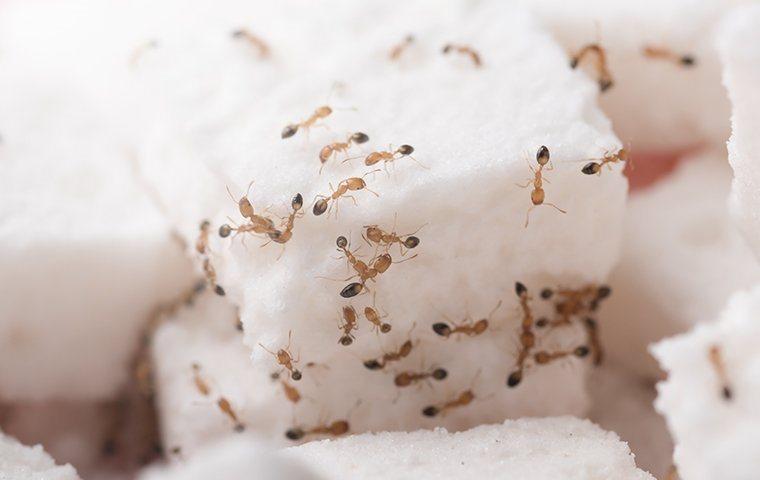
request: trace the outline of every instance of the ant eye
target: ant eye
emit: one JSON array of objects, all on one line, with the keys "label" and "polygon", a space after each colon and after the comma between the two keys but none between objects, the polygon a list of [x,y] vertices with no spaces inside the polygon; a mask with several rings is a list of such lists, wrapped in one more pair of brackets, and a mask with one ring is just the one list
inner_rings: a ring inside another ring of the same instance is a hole
[{"label": "ant eye", "polygon": [[369,139],[368,135],[364,133],[360,132],[355,132],[351,137],[351,138],[354,143],[361,144],[367,142]]},{"label": "ant eye", "polygon": [[219,229],[219,233],[220,237],[224,238],[228,237],[231,233],[232,232],[232,228],[228,225],[227,224],[223,224]]},{"label": "ant eye", "polygon": [[293,197],[291,204],[293,210],[299,210],[302,208],[303,204],[303,199],[302,195],[299,193]]},{"label": "ant eye", "polygon": [[298,125],[288,125],[282,130],[281,134],[281,138],[283,139],[291,137],[297,133],[298,129]]}]

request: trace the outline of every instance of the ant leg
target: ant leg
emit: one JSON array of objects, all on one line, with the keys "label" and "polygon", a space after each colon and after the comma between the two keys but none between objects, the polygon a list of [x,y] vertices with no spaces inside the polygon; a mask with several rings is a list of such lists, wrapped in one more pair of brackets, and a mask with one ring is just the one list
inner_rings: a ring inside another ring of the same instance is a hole
[{"label": "ant leg", "polygon": [[427,170],[431,170],[429,169],[431,168],[418,161],[413,157],[410,155],[408,155],[409,158],[416,163],[421,167]]},{"label": "ant leg", "polygon": [[564,210],[552,203],[545,202],[544,205],[552,206],[553,207],[562,213],[565,214],[568,212]]},{"label": "ant leg", "polygon": [[535,208],[535,204],[528,209],[526,216],[526,219],[524,227],[527,228],[529,224],[529,220],[531,211]]},{"label": "ant leg", "polygon": [[523,184],[515,183],[515,185],[521,188],[526,188],[533,183],[533,179],[528,179],[525,184]]}]

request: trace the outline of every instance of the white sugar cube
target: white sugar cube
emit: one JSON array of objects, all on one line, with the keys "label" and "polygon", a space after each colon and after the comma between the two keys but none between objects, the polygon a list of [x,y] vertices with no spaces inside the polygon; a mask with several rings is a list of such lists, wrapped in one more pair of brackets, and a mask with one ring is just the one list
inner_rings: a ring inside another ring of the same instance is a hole
[{"label": "white sugar cube", "polygon": [[757,160],[757,153],[760,149],[760,142],[757,133],[760,128],[760,121],[757,113],[760,108],[760,94],[757,87],[760,82],[760,13],[760,6],[755,5],[739,8],[726,17],[721,26],[720,34],[717,42],[724,68],[723,80],[732,103],[732,135],[728,144],[729,160],[734,171],[734,178],[732,186],[731,209],[737,224],[757,256],[760,257],[760,198],[760,164]]},{"label": "white sugar cube", "polygon": [[11,437],[4,435],[0,430],[0,479],[5,480],[79,480],[76,470],[70,465],[59,466],[44,450],[40,445],[30,447],[23,445]]},{"label": "white sugar cube", "polygon": [[[304,379],[293,382],[307,399],[294,408],[283,398],[266,419],[308,430],[326,421],[347,420],[353,432],[444,426],[453,430],[524,415],[581,414],[587,406],[584,383],[586,334],[580,325],[540,333],[519,386],[507,388],[507,377],[516,370],[521,316],[515,282],[527,284],[536,316],[550,313],[550,304],[537,298],[541,287],[575,288],[603,282],[617,257],[626,187],[620,162],[604,167],[599,177],[581,174],[584,163],[621,148],[596,104],[597,85],[567,68],[567,55],[527,14],[497,1],[467,7],[455,20],[426,1],[390,6],[384,3],[329,2],[320,5],[320,15],[340,14],[327,35],[308,36],[309,40],[261,37],[271,45],[272,57],[261,60],[228,35],[242,20],[232,17],[227,27],[192,32],[192,42],[172,41],[154,52],[138,72],[155,98],[151,142],[141,154],[142,166],[188,243],[196,240],[200,221],[210,219],[209,256],[222,286],[239,309],[257,372],[272,373],[282,369],[260,344],[274,352],[290,343],[290,353]],[[337,238],[342,235],[365,263],[383,252],[363,241],[364,226],[373,225],[400,234],[415,232],[420,244],[402,255],[398,244],[388,250],[394,262],[387,271],[345,292],[362,294],[348,299],[339,294],[353,281],[345,260],[336,257]],[[297,192],[304,198],[303,217],[295,218],[292,238],[282,246],[248,233],[221,238],[216,233],[222,224],[243,223],[236,200],[247,193],[256,213],[271,217],[279,229]],[[553,167],[543,171],[546,200],[567,212],[545,205],[534,208],[526,228],[526,216],[531,206],[530,184],[539,146],[548,145]],[[328,161],[320,174],[319,149],[359,130],[371,138],[347,153],[361,156],[343,164],[343,153]],[[431,328],[435,323],[482,319],[490,316],[490,327],[478,336],[444,339]],[[362,178],[367,187],[348,192],[354,197],[329,200],[329,213],[314,215],[315,196],[326,195],[348,177]],[[394,386],[394,377],[404,372],[428,372],[444,367],[448,378],[406,388]],[[392,164],[364,165],[369,152],[386,150],[389,144],[414,146],[413,159],[398,151]],[[327,103],[333,112],[312,128],[301,127],[292,138],[280,138],[285,125],[302,120]],[[350,345],[340,345],[339,318],[344,307],[353,306],[360,317]],[[444,415],[427,416],[422,412],[472,391],[476,400]],[[376,334],[363,313],[373,305],[393,330]],[[390,48],[410,32],[417,39],[396,63],[388,58]],[[362,363],[396,351],[410,354],[373,372]],[[476,49],[481,67],[466,53],[441,50],[448,42]],[[535,365],[538,350],[567,355],[548,365]],[[276,21],[288,26],[292,17],[278,17]],[[269,381],[260,388],[279,389]],[[247,19],[255,4],[240,15]],[[408,339],[413,349],[401,350]]]},{"label": "white sugar cube", "polygon": [[635,193],[629,200],[625,223],[622,259],[610,278],[613,294],[602,310],[600,331],[604,345],[610,356],[638,374],[656,377],[659,371],[655,362],[645,350],[649,343],[687,330],[697,323],[708,321],[716,316],[732,293],[760,281],[760,266],[752,260],[752,254],[731,221],[727,203],[731,180],[731,171],[720,152],[713,152],[683,160],[679,168],[668,177],[650,188]]},{"label": "white sugar cube", "polygon": [[657,410],[666,417],[669,429],[675,441],[675,462],[682,480],[716,479],[745,480],[757,478],[760,470],[760,409],[760,354],[757,347],[757,340],[760,336],[760,324],[757,320],[757,313],[760,309],[760,286],[737,293],[733,296],[717,322],[700,325],[688,333],[664,340],[654,345],[651,350],[669,376],[667,381],[658,384]]}]

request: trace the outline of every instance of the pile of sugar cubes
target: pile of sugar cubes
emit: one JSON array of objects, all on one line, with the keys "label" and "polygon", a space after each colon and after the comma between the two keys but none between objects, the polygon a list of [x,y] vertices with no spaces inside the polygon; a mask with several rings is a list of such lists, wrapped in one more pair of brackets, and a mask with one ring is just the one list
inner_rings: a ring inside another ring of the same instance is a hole
[{"label": "pile of sugar cubes", "polygon": [[517,479],[760,479],[760,166],[753,155],[760,147],[760,5],[734,0],[617,2],[536,0],[361,1],[255,0],[5,0],[0,12],[0,480],[107,479]]}]

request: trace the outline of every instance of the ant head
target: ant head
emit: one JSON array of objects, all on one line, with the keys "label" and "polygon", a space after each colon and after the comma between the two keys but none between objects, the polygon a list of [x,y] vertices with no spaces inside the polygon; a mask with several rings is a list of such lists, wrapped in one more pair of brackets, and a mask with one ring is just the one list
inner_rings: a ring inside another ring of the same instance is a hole
[{"label": "ant head", "polygon": [[522,297],[523,295],[527,294],[527,289],[524,284],[519,281],[515,283],[515,291],[518,297]]},{"label": "ant head", "polygon": [[377,242],[381,242],[383,232],[379,227],[375,226],[366,226],[366,234],[367,238],[373,241]]},{"label": "ant head", "polygon": [[409,249],[412,249],[419,245],[420,241],[418,237],[414,236],[408,236],[403,242],[404,246]]},{"label": "ant head", "polygon": [[292,429],[288,429],[285,433],[286,438],[287,438],[294,441],[299,440],[303,438],[305,434],[303,430],[300,428],[290,428]]},{"label": "ant head", "polygon": [[390,332],[392,328],[390,324],[386,323],[383,323],[380,327],[381,334],[382,333],[386,333]]},{"label": "ant head", "polygon": [[439,413],[439,409],[437,407],[433,406],[427,406],[429,407],[425,407],[422,411],[423,415],[427,416],[428,417],[434,417]]},{"label": "ant head", "polygon": [[433,331],[440,336],[447,337],[451,334],[451,328],[447,323],[443,322],[436,322],[432,326]]},{"label": "ant head", "polygon": [[313,207],[313,214],[317,216],[321,215],[327,210],[328,204],[327,199],[322,198],[317,201],[316,201]]},{"label": "ant head", "polygon": [[295,124],[290,124],[292,125],[288,125],[282,130],[281,134],[281,138],[283,139],[291,137],[297,133],[299,126]]},{"label": "ant head", "polygon": [[537,320],[535,324],[537,328],[542,328],[548,325],[548,321],[547,319],[542,317]]},{"label": "ant head", "polygon": [[226,293],[224,289],[220,285],[216,285],[214,289],[214,291],[217,295],[221,296],[225,296]]},{"label": "ant head", "polygon": [[300,371],[298,370],[293,370],[291,374],[291,378],[295,381],[299,381],[302,377],[302,375]]},{"label": "ant head", "polygon": [[341,236],[337,237],[336,242],[337,247],[342,249],[347,247],[348,243],[348,239],[344,236]]},{"label": "ant head", "polygon": [[351,135],[350,140],[354,143],[358,144],[362,144],[368,141],[370,137],[366,134],[362,132],[356,132]]},{"label": "ant head", "polygon": [[204,231],[210,227],[210,225],[211,225],[209,220],[203,220],[200,225],[200,230],[203,231]]},{"label": "ant head", "polygon": [[550,157],[550,153],[547,147],[542,145],[538,150],[536,155],[536,159],[540,166],[541,165],[546,165],[549,161]]},{"label": "ant head", "polygon": [[548,288],[544,288],[546,289],[542,289],[540,295],[542,299],[550,299],[554,293],[552,289]]},{"label": "ant head", "polygon": [[234,431],[237,433],[242,433],[244,430],[245,432],[245,426],[241,423],[237,423],[234,427]]},{"label": "ant head", "polygon": [[363,364],[367,369],[372,370],[377,370],[382,368],[381,364],[375,359],[370,359],[372,360],[367,360],[363,362]]},{"label": "ant head", "polygon": [[348,335],[345,335],[340,338],[339,343],[344,346],[348,346],[352,344],[353,343],[353,339]]},{"label": "ant head", "polygon": [[359,294],[363,289],[363,285],[357,282],[353,282],[345,287],[339,294],[344,298],[350,298],[355,296]]},{"label": "ant head", "polygon": [[292,199],[291,204],[293,211],[297,211],[301,209],[303,205],[303,198],[301,194],[297,193]]},{"label": "ant head", "polygon": [[582,169],[581,172],[587,175],[591,175],[595,174],[599,172],[601,168],[600,164],[596,162],[590,162],[585,165]]},{"label": "ant head", "polygon": [[228,237],[231,233],[232,232],[232,228],[231,226],[227,224],[222,224],[219,229],[219,233],[220,237],[224,238]]},{"label": "ant head", "polygon": [[409,155],[413,153],[414,152],[414,148],[410,145],[404,144],[399,147],[397,151],[402,155]]},{"label": "ant head", "polygon": [[518,370],[509,375],[507,379],[507,386],[511,388],[515,387],[516,386],[521,382],[522,378],[522,371]]},{"label": "ant head", "polygon": [[432,377],[437,380],[442,380],[448,377],[448,373],[445,369],[441,368],[436,368],[432,373]]},{"label": "ant head", "polygon": [[695,65],[696,64],[696,60],[694,56],[690,55],[685,55],[680,58],[680,63],[684,66],[690,67]]},{"label": "ant head", "polygon": [[576,357],[582,358],[588,355],[589,351],[589,348],[585,346],[580,346],[576,348],[575,348],[574,352],[573,352]]}]

